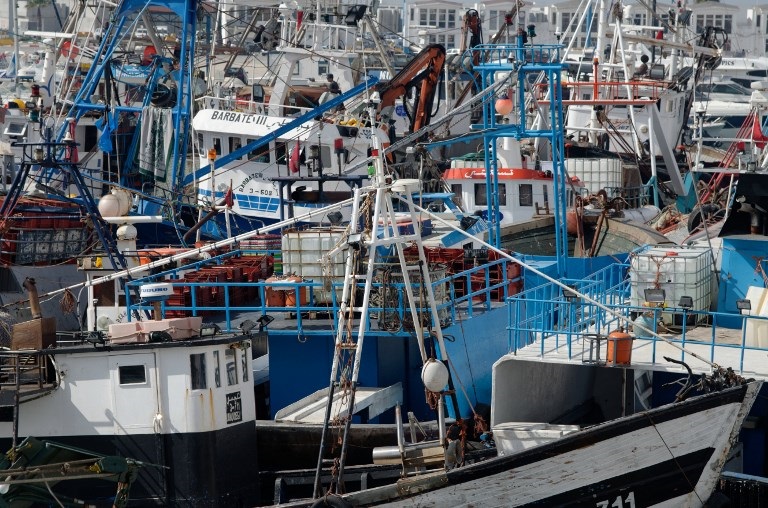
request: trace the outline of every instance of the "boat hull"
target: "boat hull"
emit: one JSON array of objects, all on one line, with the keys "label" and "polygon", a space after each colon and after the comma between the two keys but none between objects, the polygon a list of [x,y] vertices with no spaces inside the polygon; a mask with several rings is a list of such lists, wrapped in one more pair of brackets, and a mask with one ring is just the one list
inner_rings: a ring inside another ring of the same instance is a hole
[{"label": "boat hull", "polygon": [[[130,489],[130,503],[142,506],[186,506],[193,507],[252,506],[257,504],[259,493],[254,473],[257,469],[255,428],[252,421],[211,432],[194,433],[67,436],[56,436],[53,440],[60,444],[88,450],[95,453],[128,457],[144,463]],[[57,494],[81,498],[106,501],[114,497],[117,487],[112,481],[62,482],[56,487]],[[4,450],[11,449],[11,439],[0,439],[0,446]]]},{"label": "boat hull", "polygon": [[636,506],[651,507],[702,506],[712,493],[740,427],[759,391],[761,382],[746,385],[611,421],[564,437],[558,440],[511,455],[499,457],[452,470],[401,480],[397,484],[358,492],[344,497],[354,507],[386,502],[389,507],[405,506]]}]

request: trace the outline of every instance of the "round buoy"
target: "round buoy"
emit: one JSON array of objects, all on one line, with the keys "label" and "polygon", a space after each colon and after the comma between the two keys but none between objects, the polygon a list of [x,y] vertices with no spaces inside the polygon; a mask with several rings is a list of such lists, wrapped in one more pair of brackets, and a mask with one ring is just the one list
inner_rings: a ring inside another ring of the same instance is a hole
[{"label": "round buoy", "polygon": [[115,195],[110,193],[105,195],[99,200],[98,207],[99,212],[102,217],[116,217],[120,216],[120,203],[118,197]]},{"label": "round buoy", "polygon": [[117,228],[116,232],[116,236],[118,240],[135,240],[137,237],[137,231],[136,227],[131,224],[123,224]]},{"label": "round buoy", "polygon": [[507,115],[511,113],[513,109],[513,102],[509,97],[503,96],[496,101],[495,105],[495,109],[498,114],[503,116]]},{"label": "round buoy", "polygon": [[120,216],[126,215],[130,210],[132,206],[132,198],[130,192],[124,189],[120,188],[112,188],[111,194],[115,195],[118,199],[119,205],[119,212]]},{"label": "round buoy", "polygon": [[434,359],[430,359],[423,366],[421,375],[423,383],[428,390],[434,392],[439,392],[443,390],[449,381],[449,373],[447,367],[441,362]]}]

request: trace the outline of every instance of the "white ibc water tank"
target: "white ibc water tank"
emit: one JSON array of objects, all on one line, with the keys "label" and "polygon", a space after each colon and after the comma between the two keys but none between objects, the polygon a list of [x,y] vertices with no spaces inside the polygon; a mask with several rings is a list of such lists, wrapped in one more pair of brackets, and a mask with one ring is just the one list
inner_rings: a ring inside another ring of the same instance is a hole
[{"label": "white ibc water tank", "polygon": [[327,304],[332,303],[332,295],[331,288],[335,282],[337,303],[341,300],[345,270],[346,258],[343,251],[332,258],[328,259],[324,256],[334,249],[343,237],[345,228],[310,228],[312,229],[289,231],[283,234],[282,241],[283,273],[298,275],[305,279],[323,283],[323,287],[314,287],[315,302],[319,304]]},{"label": "white ibc water tank", "polygon": [[566,160],[566,166],[569,176],[578,178],[593,195],[602,189],[613,189],[621,186],[622,178],[622,173],[621,160],[614,158],[574,158]]}]

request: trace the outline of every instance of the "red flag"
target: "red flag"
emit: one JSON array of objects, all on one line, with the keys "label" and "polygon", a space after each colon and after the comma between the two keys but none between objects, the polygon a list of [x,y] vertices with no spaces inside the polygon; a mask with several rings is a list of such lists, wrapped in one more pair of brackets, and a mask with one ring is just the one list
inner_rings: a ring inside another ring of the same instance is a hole
[{"label": "red flag", "polygon": [[658,30],[655,37],[658,40],[663,40],[664,31],[662,30]]},{"label": "red flag", "polygon": [[233,189],[231,185],[224,196],[223,204],[231,208],[234,204],[233,193]]},{"label": "red flag", "polygon": [[768,141],[768,137],[763,134],[763,133],[759,116],[755,113],[754,117],[752,133],[752,139],[757,147],[757,148],[762,149],[765,147],[765,142]]},{"label": "red flag", "polygon": [[290,171],[294,173],[299,172],[300,162],[300,145],[298,141],[297,141],[295,146],[291,153],[289,162],[288,166]]}]

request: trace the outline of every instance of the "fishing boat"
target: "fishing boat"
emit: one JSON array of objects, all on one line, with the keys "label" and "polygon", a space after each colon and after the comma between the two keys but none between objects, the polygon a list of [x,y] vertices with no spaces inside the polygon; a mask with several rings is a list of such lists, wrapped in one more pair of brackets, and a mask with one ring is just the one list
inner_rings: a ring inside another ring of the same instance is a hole
[{"label": "fishing boat", "polygon": [[638,506],[703,506],[713,492],[726,456],[759,390],[760,383],[749,383],[601,424],[571,433],[548,442],[542,437],[538,445],[446,471],[438,464],[433,464],[433,470],[404,477],[392,485],[371,488],[341,496],[327,494],[311,501],[286,503],[279,506],[373,506],[385,503],[390,506],[436,505],[463,506],[469,503],[487,506],[527,506],[538,505],[581,506],[586,503],[631,504]]},{"label": "fishing boat", "polygon": [[[254,395],[251,378],[250,334],[220,334],[214,326],[205,327],[201,318],[159,319],[114,324],[105,332],[57,333],[55,317],[42,317],[34,284],[29,295],[33,319],[13,325],[9,347],[2,352],[4,418],[0,426],[0,438],[5,449],[17,450],[33,462],[32,441],[20,449],[22,437],[33,436],[57,442],[61,460],[76,459],[75,449],[87,449],[98,455],[127,457],[147,467],[120,470],[127,476],[120,481],[131,485],[131,502],[143,504],[210,506],[224,504],[255,504],[259,498],[256,485],[251,481],[257,473]],[[86,493],[81,484],[65,482],[57,491],[63,496],[89,500],[97,504],[114,500],[119,493],[113,485],[89,485]],[[144,298],[158,303],[169,296],[169,288],[156,285],[144,289]],[[14,480],[23,479],[9,471],[10,489],[1,494],[15,496],[21,491]],[[117,474],[118,462],[103,472]]]},{"label": "fishing boat", "polygon": [[[302,20],[285,20],[279,40],[287,42],[277,48],[283,54],[276,79],[267,96],[234,103],[215,98],[203,98],[203,108],[194,116],[193,125],[200,147],[213,149],[214,159],[201,158],[200,168],[184,182],[198,184],[198,199],[215,205],[230,195],[230,219],[262,226],[304,215],[308,212],[350,198],[354,189],[367,182],[369,168],[355,163],[367,158],[371,135],[385,135],[384,147],[388,146],[398,129],[398,118],[409,117],[408,130],[415,131],[428,124],[445,58],[445,49],[438,45],[429,45],[416,55],[398,72],[375,87],[379,96],[372,120],[364,102],[347,93],[339,96],[325,85],[302,88],[300,96],[290,80],[301,66],[318,57],[325,59],[337,89],[362,91],[354,75],[360,55],[352,49],[361,18],[355,14],[363,5],[350,6],[346,25],[329,23],[313,13],[314,6],[308,7]],[[333,222],[326,217],[323,223],[337,225],[349,219],[348,211]],[[313,41],[331,36],[332,44],[316,47]],[[416,98],[403,98],[412,92]]]}]

